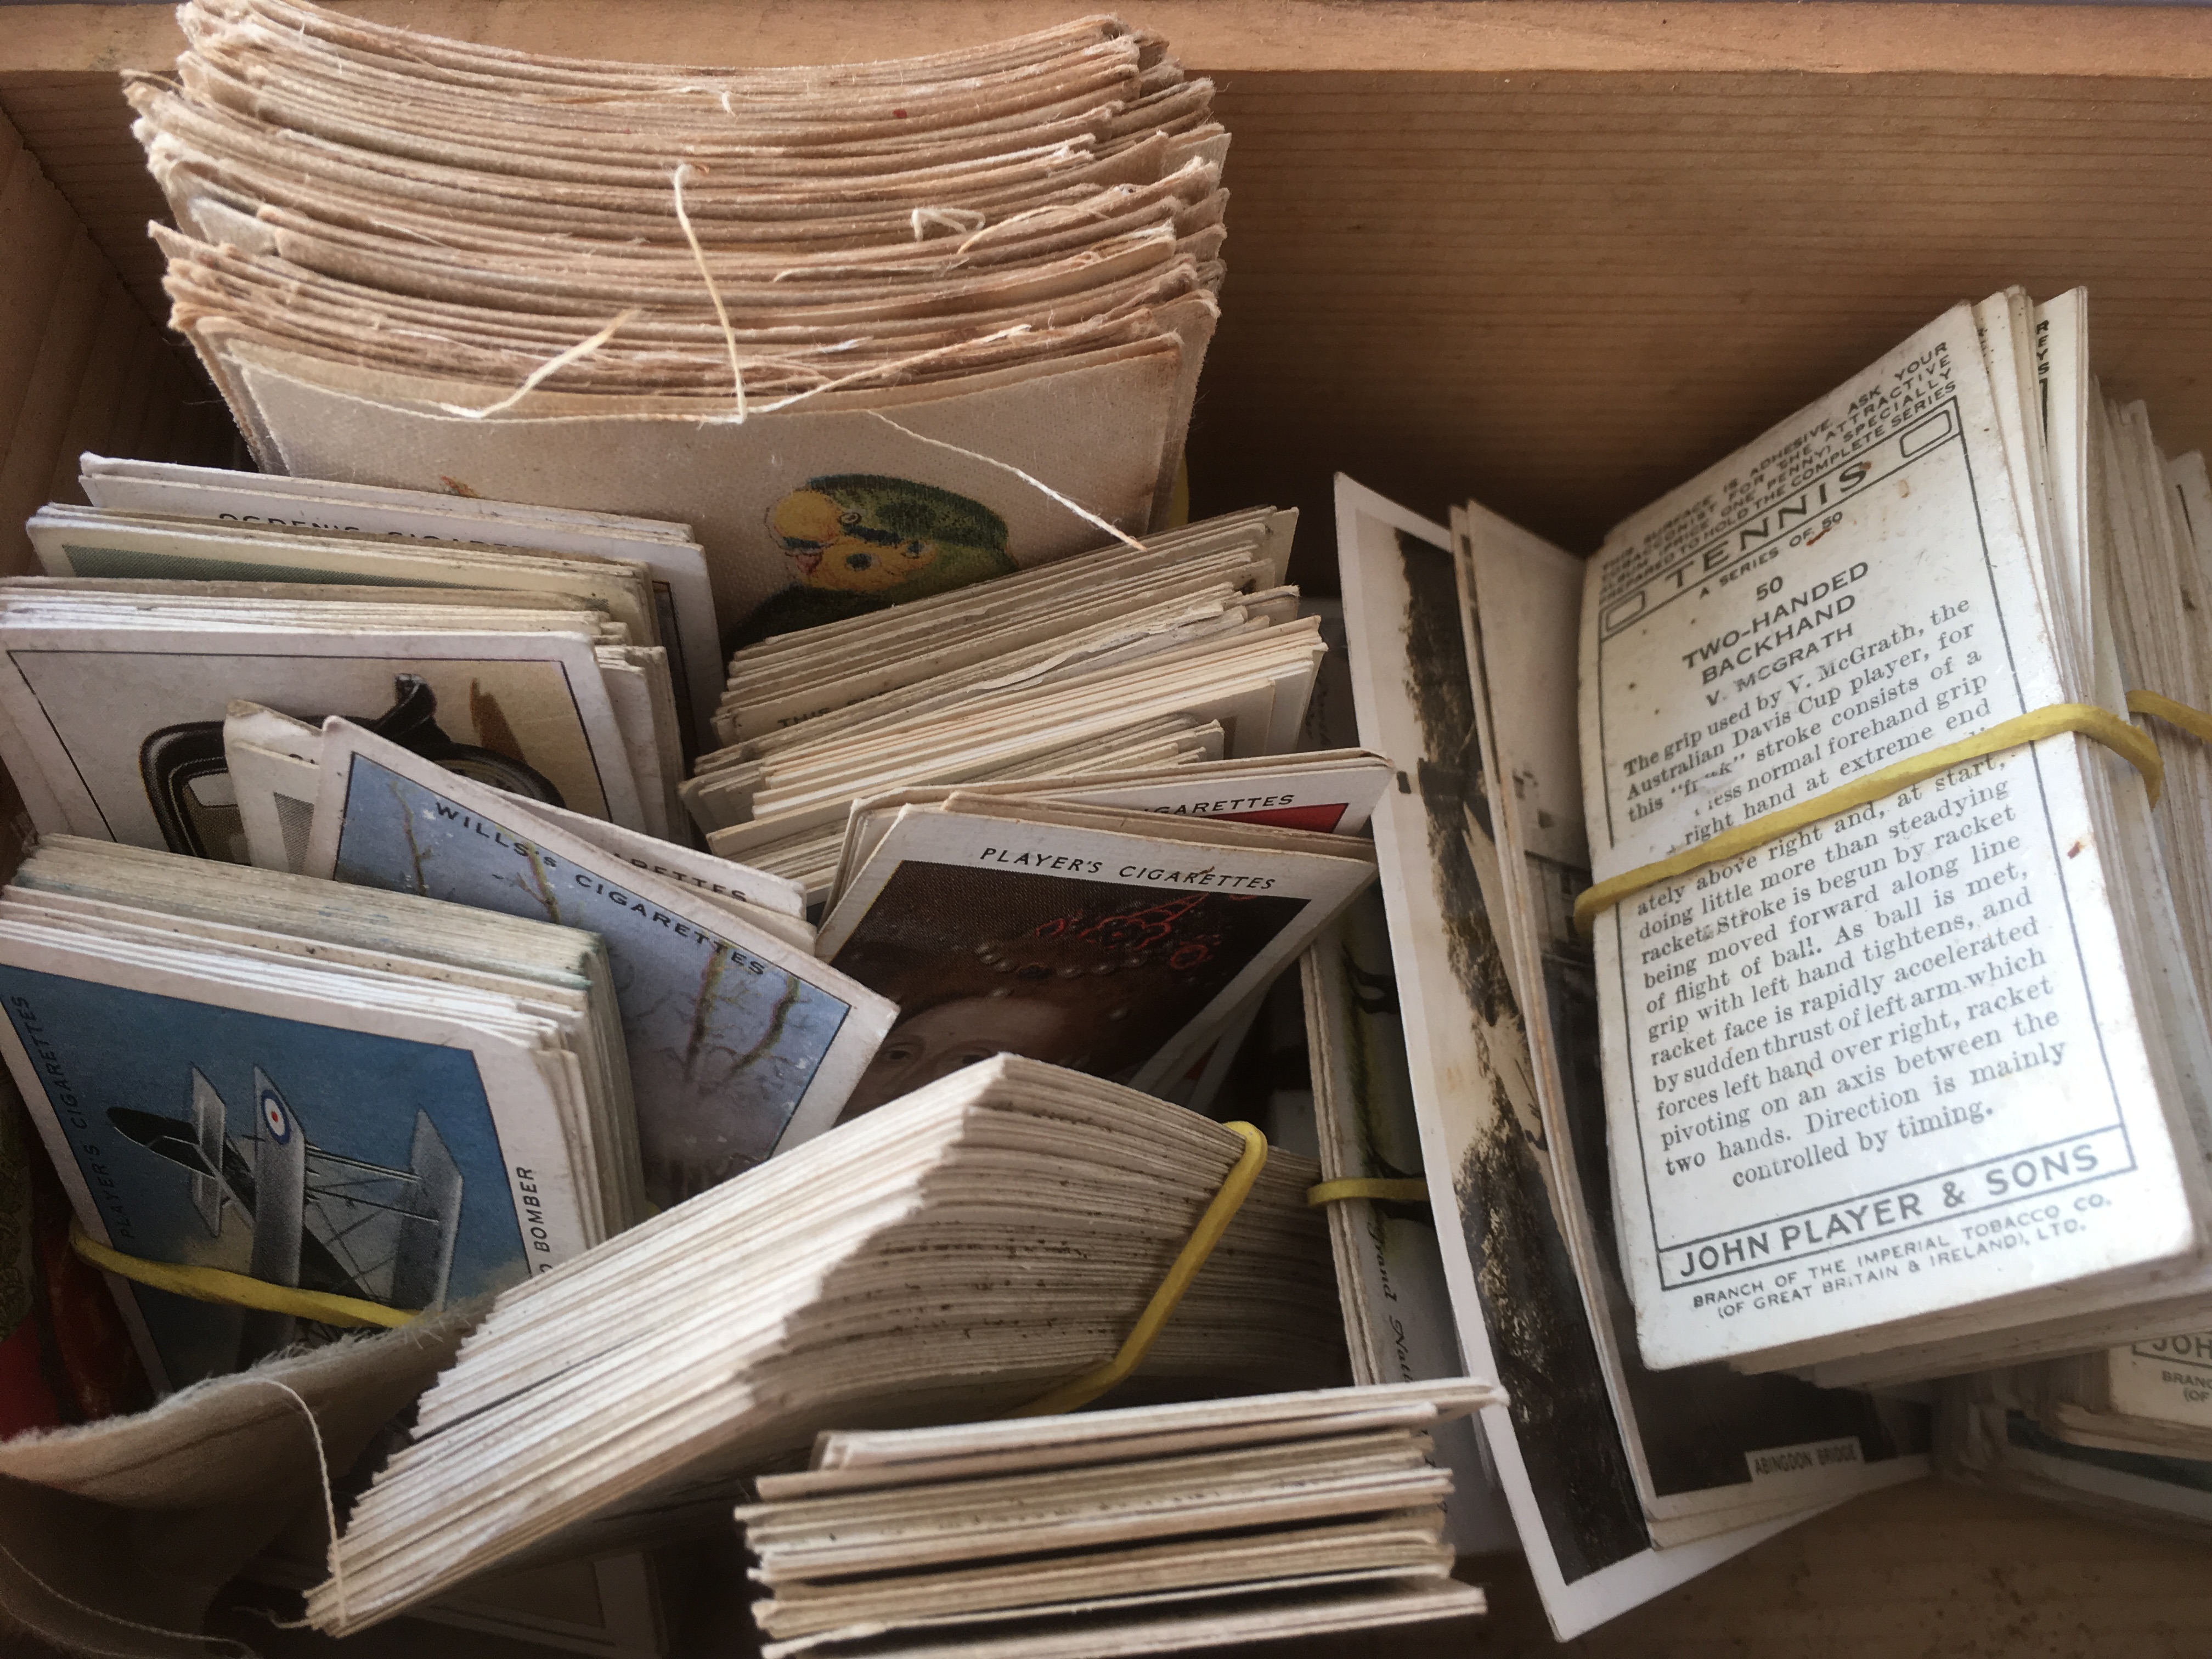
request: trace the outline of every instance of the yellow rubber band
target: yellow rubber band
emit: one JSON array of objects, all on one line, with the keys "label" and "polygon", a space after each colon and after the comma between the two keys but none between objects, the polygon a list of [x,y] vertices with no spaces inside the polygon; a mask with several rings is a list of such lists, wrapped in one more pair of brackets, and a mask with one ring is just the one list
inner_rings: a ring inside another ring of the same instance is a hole
[{"label": "yellow rubber band", "polygon": [[1231,1121],[1224,1126],[1239,1134],[1247,1144],[1112,1360],[1066,1381],[1006,1415],[1016,1418],[1065,1413],[1091,1402],[1125,1378],[1142,1362],[1187,1289],[1227,1230],[1267,1162],[1268,1148],[1265,1134],[1249,1122]]},{"label": "yellow rubber band", "polygon": [[73,1218],[69,1238],[74,1253],[94,1267],[149,1287],[197,1300],[283,1314],[331,1326],[398,1328],[411,1322],[418,1315],[360,1298],[273,1285],[227,1270],[160,1262],[125,1254],[93,1240]]},{"label": "yellow rubber band", "polygon": [[2069,732],[2089,737],[2121,755],[2142,775],[2152,805],[2162,792],[2163,765],[2151,736],[2100,706],[2061,702],[1999,723],[1978,735],[1917,754],[1863,775],[1852,782],[1751,820],[1673,855],[1595,884],[1577,897],[1574,908],[1574,926],[1585,938],[1592,933],[1596,915],[1642,891],[1706,866],[1726,861],[1815,823],[1891,794],[1971,759]]},{"label": "yellow rubber band", "polygon": [[2134,690],[2127,693],[2127,705],[2131,713],[2153,716],[2174,726],[2203,741],[2212,742],[2212,714],[2151,691]]},{"label": "yellow rubber band", "polygon": [[1306,1202],[1310,1208],[1348,1200],[1410,1202],[1426,1202],[1429,1196],[1425,1178],[1397,1179],[1383,1178],[1344,1178],[1316,1183],[1307,1189]]}]

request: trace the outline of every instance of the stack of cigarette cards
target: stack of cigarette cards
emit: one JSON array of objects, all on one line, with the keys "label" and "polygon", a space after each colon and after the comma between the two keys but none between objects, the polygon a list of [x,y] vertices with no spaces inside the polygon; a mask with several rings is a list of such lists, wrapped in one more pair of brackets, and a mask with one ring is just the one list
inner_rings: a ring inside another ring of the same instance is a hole
[{"label": "stack of cigarette cards", "polygon": [[1483,1591],[1453,1580],[1441,1505],[1453,1482],[1431,1460],[1431,1431],[1504,1397],[1487,1383],[1455,1380],[1331,1389],[902,1431],[823,1433],[808,1473],[761,1477],[757,1502],[738,1510],[764,1595],[753,1605],[767,1659],[807,1654],[908,1659],[1057,1659],[1153,1652],[1456,1618],[1485,1611]]},{"label": "stack of cigarette cards", "polygon": [[1162,534],[1137,549],[1119,544],[1048,566],[750,647],[736,654],[715,726],[725,746],[700,757],[682,799],[714,851],[800,880],[818,902],[834,879],[848,807],[856,800],[902,787],[1103,775],[1283,754],[1293,749],[1324,647],[1282,579],[1295,515],[1261,507]]},{"label": "stack of cigarette cards", "polygon": [[[646,1213],[611,962],[599,939],[573,928],[109,843],[63,837],[40,843],[0,897],[0,1044],[89,1236],[122,1254],[428,1313],[527,1283],[629,1227]],[[336,1334],[312,1320],[194,1300],[113,1280],[150,1375],[172,1388],[244,1367],[292,1345]]]}]

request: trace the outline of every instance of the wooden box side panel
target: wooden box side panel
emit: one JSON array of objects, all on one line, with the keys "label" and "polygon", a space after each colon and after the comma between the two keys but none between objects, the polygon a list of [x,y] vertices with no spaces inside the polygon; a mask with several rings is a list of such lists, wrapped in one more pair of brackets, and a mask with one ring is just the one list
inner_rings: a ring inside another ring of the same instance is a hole
[{"label": "wooden box side panel", "polygon": [[[230,459],[234,434],[228,413],[184,347],[151,319],[14,124],[0,114],[0,574],[31,574],[36,568],[23,520],[48,500],[83,500],[76,483],[78,454],[85,450],[143,458],[221,463]],[[0,770],[0,875],[18,862],[28,827],[14,783]]]},{"label": "wooden box side panel", "polygon": [[1717,74],[1694,76],[1247,74],[1227,78],[1218,105],[1232,133],[1230,278],[1192,441],[1194,512],[1269,499],[1301,505],[1310,551],[1326,538],[1328,476],[1340,468],[1431,516],[1468,495],[1579,552],[1590,550],[1610,526],[1852,373],[1950,305],[2017,282],[2038,296],[2087,285],[2096,363],[2111,394],[2148,399],[2161,441],[2176,453],[2212,439],[2212,82],[2189,79]]},{"label": "wooden box side panel", "polygon": [[[27,132],[0,113],[0,574],[24,574],[34,568],[22,521],[48,500],[82,500],[76,486],[77,456],[83,450],[149,459],[222,463],[232,453],[232,422],[185,347],[154,319],[167,312],[159,288],[158,253],[146,239],[143,196],[126,210],[147,252],[155,255],[151,290],[133,295],[79,211],[80,201],[98,206],[112,161],[71,175],[70,156],[107,145],[110,100],[118,107],[112,76],[84,76],[73,90],[106,95],[89,106],[31,98]],[[27,88],[0,84],[0,103],[12,110]],[[141,161],[135,179],[156,204]],[[58,185],[48,160],[57,155],[64,184]],[[88,131],[106,137],[64,143]]]}]

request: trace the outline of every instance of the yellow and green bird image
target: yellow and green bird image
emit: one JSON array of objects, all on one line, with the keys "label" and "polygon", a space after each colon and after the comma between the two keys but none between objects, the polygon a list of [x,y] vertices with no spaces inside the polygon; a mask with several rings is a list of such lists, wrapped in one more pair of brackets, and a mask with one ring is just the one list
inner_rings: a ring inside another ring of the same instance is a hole
[{"label": "yellow and green bird image", "polygon": [[789,563],[793,584],[773,595],[748,617],[732,643],[737,645],[883,608],[1013,571],[1005,522],[995,512],[965,496],[929,485],[883,475],[818,476],[783,496],[767,514],[767,528]]}]

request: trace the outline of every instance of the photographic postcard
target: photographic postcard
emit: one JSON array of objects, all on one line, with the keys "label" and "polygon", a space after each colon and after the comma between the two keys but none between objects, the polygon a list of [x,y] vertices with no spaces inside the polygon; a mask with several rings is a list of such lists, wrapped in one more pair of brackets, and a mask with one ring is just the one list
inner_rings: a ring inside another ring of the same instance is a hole
[{"label": "photographic postcard", "polygon": [[[1143,815],[1129,813],[1127,830],[1093,827],[1124,817],[1083,808],[1080,823],[1038,822],[1051,808],[1032,805],[1021,817],[989,816],[1004,803],[957,795],[943,806],[905,808],[823,923],[817,949],[837,968],[899,1003],[900,1017],[854,1095],[846,1115],[856,1115],[974,1060],[1010,1051],[1152,1091],[1179,1072],[1374,874],[1364,844],[1346,840],[1347,856],[1151,836]],[[1268,832],[1237,826],[1212,826],[1257,840]]]},{"label": "photographic postcard", "polygon": [[1607,1382],[1563,1224],[1552,1144],[1537,1098],[1528,1040],[1498,923],[1505,914],[1449,532],[1339,476],[1338,538],[1353,693],[1361,742],[1394,759],[1398,787],[1385,792],[1375,814],[1376,841],[1425,1170],[1435,1200],[1458,1218],[1438,1231],[1462,1353],[1471,1372],[1497,1377],[1511,1403],[1485,1409],[1482,1424],[1555,1634],[1564,1640],[1695,1576],[1781,1528],[1778,1520],[1656,1550]]},{"label": "photographic postcard", "polygon": [[749,926],[714,896],[656,876],[532,812],[526,802],[464,780],[340,720],[324,729],[321,785],[305,872],[582,928],[602,936],[609,951],[629,1054],[647,1192],[659,1204],[678,1202],[830,1127],[897,1012],[890,1002],[769,932]]},{"label": "photographic postcard", "polygon": [[[89,948],[61,930],[14,921],[0,925],[0,1043],[88,1233],[121,1252],[156,1261],[209,1267],[410,1309],[439,1309],[507,1287],[579,1253],[586,1243],[555,1104],[532,1055],[518,1042],[434,1013],[405,1016],[278,988],[252,991],[202,976],[188,950]],[[125,1306],[148,1364],[171,1388],[240,1368],[294,1341],[329,1334],[280,1316],[210,1304],[129,1285]]]},{"label": "photographic postcard", "polygon": [[[1303,967],[1322,1178],[1403,1179],[1420,1174],[1421,1154],[1385,917],[1379,892],[1363,893],[1304,955]],[[1464,1376],[1431,1206],[1355,1198],[1330,1205],[1328,1217],[1346,1309],[1354,1381],[1364,1386]],[[1494,1465],[1472,1418],[1437,1423],[1432,1430],[1438,1457],[1455,1474],[1446,1535],[1458,1554],[1492,1553],[1518,1548],[1518,1541]]]},{"label": "photographic postcard", "polygon": [[1584,571],[1582,561],[1476,507],[1454,513],[1454,542],[1486,798],[1491,800],[1516,969],[1545,1133],[1553,1146],[1554,1191],[1564,1237],[1577,1267],[1595,1343],[1655,1537],[1668,1524],[1702,1516],[1724,1523],[1730,1511],[1800,1508],[1925,1474],[1930,1430],[1925,1409],[1849,1389],[1822,1389],[1787,1374],[1742,1375],[1719,1363],[1656,1372],[1643,1364],[1614,1231],[1593,949],[1572,928],[1572,901],[1589,883],[1575,723],[1574,667]]},{"label": "photographic postcard", "polygon": [[227,626],[160,630],[24,622],[9,616],[0,628],[0,704],[63,816],[37,827],[201,856],[219,856],[226,836],[242,836],[222,754],[222,722],[233,700],[252,701],[306,720],[340,714],[399,729],[434,754],[569,808],[641,828],[635,783],[590,640],[562,634],[324,633]]}]

